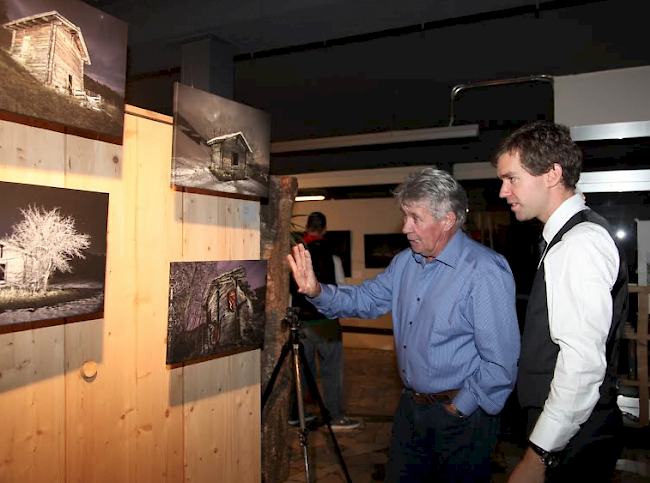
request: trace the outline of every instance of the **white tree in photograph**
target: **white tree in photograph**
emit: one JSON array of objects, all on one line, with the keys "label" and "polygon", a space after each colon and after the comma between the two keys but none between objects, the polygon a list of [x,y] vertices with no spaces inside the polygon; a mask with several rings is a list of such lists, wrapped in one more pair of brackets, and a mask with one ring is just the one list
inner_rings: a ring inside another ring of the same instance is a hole
[{"label": "white tree in photograph", "polygon": [[0,240],[6,247],[11,248],[22,254],[24,261],[23,282],[36,290],[47,291],[49,278],[54,271],[71,272],[70,260],[75,257],[86,258],[82,251],[90,246],[90,235],[78,233],[75,228],[75,220],[70,216],[62,216],[59,212],[59,208],[48,210],[30,205],[27,209],[20,209],[24,219],[12,227],[13,232],[10,236]]}]

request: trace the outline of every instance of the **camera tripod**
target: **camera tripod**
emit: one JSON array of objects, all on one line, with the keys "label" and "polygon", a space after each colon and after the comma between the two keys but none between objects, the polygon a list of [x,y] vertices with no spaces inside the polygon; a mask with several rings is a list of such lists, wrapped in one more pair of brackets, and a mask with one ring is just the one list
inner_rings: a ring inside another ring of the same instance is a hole
[{"label": "camera tripod", "polygon": [[315,397],[321,412],[321,416],[328,428],[338,460],[345,474],[347,483],[352,483],[349,474],[335,435],[330,424],[331,418],[329,411],[325,407],[314,377],[310,370],[305,357],[302,343],[299,338],[300,323],[298,317],[298,308],[287,307],[286,316],[282,322],[283,326],[288,326],[290,330],[289,339],[284,343],[278,360],[275,366],[262,396],[261,406],[262,412],[269,397],[286,356],[292,351],[291,361],[297,400],[299,423],[299,440],[302,450],[305,469],[306,483],[312,483],[310,469],[308,451],[308,435],[309,431],[306,426],[305,413],[305,407],[303,398],[302,377],[303,371],[310,393]]}]

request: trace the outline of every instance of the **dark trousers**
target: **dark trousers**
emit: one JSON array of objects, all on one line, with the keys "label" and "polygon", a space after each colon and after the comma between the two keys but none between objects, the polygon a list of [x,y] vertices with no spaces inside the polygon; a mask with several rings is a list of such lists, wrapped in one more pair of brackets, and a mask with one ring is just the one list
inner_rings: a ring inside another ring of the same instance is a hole
[{"label": "dark trousers", "polygon": [[430,404],[421,404],[413,400],[411,391],[404,391],[395,415],[389,451],[389,460],[386,472],[386,483],[431,481],[448,482],[490,482],[490,459],[496,445],[499,429],[499,417],[489,415],[479,408],[472,414],[462,419],[447,412],[441,401]]},{"label": "dark trousers", "polygon": [[[615,405],[603,408],[596,407],[587,421],[582,424],[578,432],[569,442],[562,455],[561,463],[554,469],[547,471],[546,482],[560,483],[572,481],[597,482],[610,482],[618,459],[623,448],[622,431],[623,427],[620,409]],[[541,413],[541,409],[533,408],[527,408],[529,434]]]}]

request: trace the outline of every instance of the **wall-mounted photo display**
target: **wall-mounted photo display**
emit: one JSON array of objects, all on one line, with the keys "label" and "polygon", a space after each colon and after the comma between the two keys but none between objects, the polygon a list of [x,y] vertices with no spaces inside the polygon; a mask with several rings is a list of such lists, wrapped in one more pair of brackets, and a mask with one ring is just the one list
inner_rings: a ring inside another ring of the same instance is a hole
[{"label": "wall-mounted photo display", "polygon": [[107,239],[108,194],[14,183],[0,182],[0,252],[0,326],[8,326],[19,331],[22,324],[59,319],[64,322],[69,318],[87,315],[102,315],[104,304],[104,295]]},{"label": "wall-mounted photo display", "polygon": [[365,268],[384,268],[388,266],[393,257],[406,248],[411,247],[405,234],[366,234],[364,237]]},{"label": "wall-mounted photo display", "polygon": [[42,121],[37,126],[121,144],[123,135],[127,42],[127,24],[78,0],[0,0],[0,118],[32,125],[34,119]]},{"label": "wall-mounted photo display", "polygon": [[167,353],[167,364],[175,364],[213,356],[223,356],[256,349],[262,346],[264,338],[265,304],[267,261],[240,261],[180,262],[172,262],[170,269]]},{"label": "wall-mounted photo display", "polygon": [[270,154],[270,117],[267,113],[216,95],[176,83],[174,96],[173,152],[172,161],[172,185],[219,193],[225,193],[264,198],[268,197]]}]

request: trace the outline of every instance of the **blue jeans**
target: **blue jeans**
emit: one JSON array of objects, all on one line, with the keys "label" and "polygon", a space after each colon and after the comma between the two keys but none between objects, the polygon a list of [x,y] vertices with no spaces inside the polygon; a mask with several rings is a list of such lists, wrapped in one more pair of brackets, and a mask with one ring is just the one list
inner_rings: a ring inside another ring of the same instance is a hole
[{"label": "blue jeans", "polygon": [[496,445],[499,428],[499,417],[489,415],[479,408],[470,415],[462,419],[449,413],[440,401],[433,404],[422,404],[414,401],[411,392],[404,391],[394,418],[385,483],[433,481],[440,482],[490,482],[490,459]]},{"label": "blue jeans", "polygon": [[[320,378],[323,391],[321,395],[324,405],[333,420],[345,416],[343,404],[343,352],[338,321],[328,319],[327,324],[337,324],[334,328],[330,327],[324,331],[315,326],[305,326],[300,329],[301,340],[309,369],[316,381],[317,378],[316,361],[318,357],[318,366],[320,370]],[[308,391],[306,380],[302,380],[304,394]],[[292,413],[295,417],[297,411],[295,401]],[[315,395],[311,396],[315,399]]]}]

